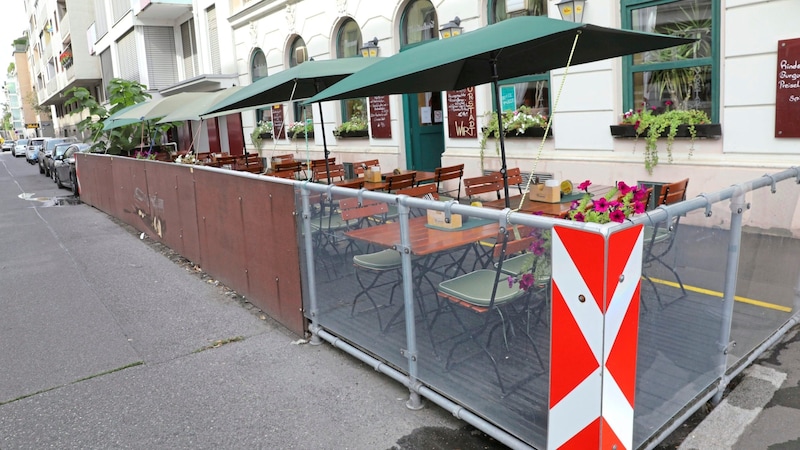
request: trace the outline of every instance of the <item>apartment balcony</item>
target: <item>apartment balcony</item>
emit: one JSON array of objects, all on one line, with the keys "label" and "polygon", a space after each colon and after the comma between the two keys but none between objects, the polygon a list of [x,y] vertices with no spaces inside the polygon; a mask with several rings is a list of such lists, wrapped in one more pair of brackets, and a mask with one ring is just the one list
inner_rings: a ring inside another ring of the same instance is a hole
[{"label": "apartment balcony", "polygon": [[192,10],[192,0],[141,0],[141,6],[139,11],[134,13],[139,20],[174,20],[187,13]]},{"label": "apartment balcony", "polygon": [[60,22],[60,34],[62,43],[69,42],[71,34],[70,13],[65,13]]}]

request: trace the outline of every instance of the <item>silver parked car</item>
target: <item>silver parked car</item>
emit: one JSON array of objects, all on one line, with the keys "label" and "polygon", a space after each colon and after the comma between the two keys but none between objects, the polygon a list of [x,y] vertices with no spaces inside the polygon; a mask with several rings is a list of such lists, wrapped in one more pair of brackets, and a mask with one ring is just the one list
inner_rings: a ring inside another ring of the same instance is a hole
[{"label": "silver parked car", "polygon": [[82,152],[89,152],[92,145],[83,143],[75,143],[70,145],[65,149],[63,154],[56,154],[53,160],[53,169],[55,181],[59,188],[70,188],[78,196],[79,190],[75,166],[75,153]]},{"label": "silver parked car", "polygon": [[41,137],[37,137],[29,140],[27,145],[25,154],[27,162],[32,165],[38,163],[39,154],[41,149],[44,144],[45,140],[50,138]]},{"label": "silver parked car", "polygon": [[52,154],[56,145],[62,143],[78,143],[77,139],[73,137],[64,137],[60,138],[50,138],[46,139],[42,148],[38,156],[39,173],[49,177],[51,176],[50,171],[52,167]]},{"label": "silver parked car", "polygon": [[15,157],[21,156],[25,156],[26,150],[27,145],[29,140],[25,138],[16,140],[14,149],[12,149],[12,155]]}]

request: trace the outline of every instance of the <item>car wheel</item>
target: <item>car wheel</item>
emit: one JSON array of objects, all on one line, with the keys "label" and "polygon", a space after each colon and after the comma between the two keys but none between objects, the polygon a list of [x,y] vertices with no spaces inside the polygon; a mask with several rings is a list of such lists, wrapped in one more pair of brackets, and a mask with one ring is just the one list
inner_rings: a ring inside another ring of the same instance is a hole
[{"label": "car wheel", "polygon": [[58,188],[64,188],[64,185],[60,179],[60,178],[57,171],[54,171],[54,180],[57,185]]},{"label": "car wheel", "polygon": [[78,184],[75,174],[71,173],[70,178],[72,186],[72,190],[73,194],[77,196],[79,195]]},{"label": "car wheel", "polygon": [[43,167],[41,163],[38,164],[39,168],[39,172],[40,174],[44,174],[45,172]]}]

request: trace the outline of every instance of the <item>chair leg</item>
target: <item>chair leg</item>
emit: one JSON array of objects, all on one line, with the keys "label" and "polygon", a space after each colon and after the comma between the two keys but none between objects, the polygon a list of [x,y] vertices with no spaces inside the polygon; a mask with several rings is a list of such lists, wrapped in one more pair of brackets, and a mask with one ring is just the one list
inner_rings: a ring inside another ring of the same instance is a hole
[{"label": "chair leg", "polygon": [[[351,317],[355,316],[355,311],[356,305],[359,299],[364,296],[370,301],[376,313],[380,330],[383,330],[383,326],[381,318],[380,309],[377,303],[370,292],[370,291],[375,288],[389,283],[378,285],[378,283],[388,271],[383,271],[377,272],[369,285],[365,285],[365,282],[362,278],[361,272],[369,270],[367,269],[356,267],[355,273],[357,281],[362,290],[354,297],[351,309]],[[394,291],[399,282],[399,281],[394,282],[391,290],[389,304],[393,302]],[[397,272],[395,269],[390,272]]]}]

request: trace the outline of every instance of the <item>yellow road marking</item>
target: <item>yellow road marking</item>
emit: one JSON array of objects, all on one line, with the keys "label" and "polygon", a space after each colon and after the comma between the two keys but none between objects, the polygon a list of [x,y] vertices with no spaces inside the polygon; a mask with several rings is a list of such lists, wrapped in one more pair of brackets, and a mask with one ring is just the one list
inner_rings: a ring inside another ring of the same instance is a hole
[{"label": "yellow road marking", "polygon": [[[740,302],[784,312],[792,312],[792,308],[784,306],[739,296],[735,296],[734,299]],[[723,298],[723,293],[711,290],[688,285],[684,285],[684,288],[689,291],[720,298]],[[680,289],[680,284],[673,282],[654,278],[650,278],[652,282]]]}]

